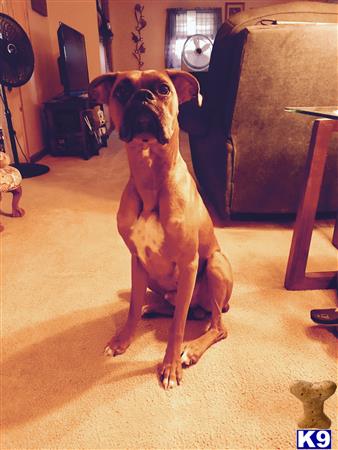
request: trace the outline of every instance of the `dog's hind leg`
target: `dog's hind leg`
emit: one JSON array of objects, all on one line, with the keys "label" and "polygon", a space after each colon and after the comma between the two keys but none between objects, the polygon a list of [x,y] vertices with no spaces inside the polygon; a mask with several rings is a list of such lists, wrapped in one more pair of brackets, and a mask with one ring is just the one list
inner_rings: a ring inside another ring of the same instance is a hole
[{"label": "dog's hind leg", "polygon": [[[175,303],[176,291],[170,291],[163,294],[155,293],[156,299],[150,301],[143,306],[142,311],[142,318],[147,319],[159,317],[173,317],[175,309]],[[187,319],[190,320],[204,320],[210,316],[210,312],[204,309],[202,305],[197,304],[189,307]],[[195,286],[195,291],[193,296],[198,296],[199,288]]]},{"label": "dog's hind leg", "polygon": [[147,319],[159,317],[173,317],[175,309],[173,305],[169,303],[166,299],[166,297],[163,298],[159,297],[156,301],[145,304],[142,309],[142,318]]},{"label": "dog's hind leg", "polygon": [[187,344],[182,353],[181,360],[183,365],[188,366],[196,363],[207,349],[215,343],[227,337],[227,332],[222,322],[222,311],[228,310],[228,303],[231,295],[233,282],[231,268],[229,263],[225,256],[220,252],[216,250],[207,261],[206,274],[208,287],[209,303],[208,307],[211,311],[211,317],[210,326],[206,333],[198,338]]}]

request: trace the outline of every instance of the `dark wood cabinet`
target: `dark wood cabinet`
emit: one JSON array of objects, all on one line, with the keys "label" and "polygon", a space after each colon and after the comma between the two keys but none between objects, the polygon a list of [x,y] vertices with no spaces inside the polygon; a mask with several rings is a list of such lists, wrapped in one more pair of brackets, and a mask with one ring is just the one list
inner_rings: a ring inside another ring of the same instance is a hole
[{"label": "dark wood cabinet", "polygon": [[54,156],[80,156],[86,159],[98,154],[101,147],[107,145],[107,132],[103,109],[102,105],[90,101],[87,95],[76,97],[69,97],[63,96],[57,97],[49,101],[44,104],[44,114],[46,137],[46,146],[49,153]]}]

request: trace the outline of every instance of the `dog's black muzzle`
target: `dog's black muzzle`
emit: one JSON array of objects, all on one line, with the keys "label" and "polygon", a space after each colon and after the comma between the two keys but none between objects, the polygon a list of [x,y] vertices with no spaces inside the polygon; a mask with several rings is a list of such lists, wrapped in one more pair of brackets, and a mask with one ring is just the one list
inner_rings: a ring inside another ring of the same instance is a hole
[{"label": "dog's black muzzle", "polygon": [[163,113],[156,107],[155,98],[152,92],[144,89],[141,89],[135,93],[125,110],[122,123],[120,130],[120,139],[128,143],[133,140],[136,136],[143,134],[148,134],[154,136],[161,145],[168,143],[169,139],[165,135],[165,131],[162,124],[163,120]]}]

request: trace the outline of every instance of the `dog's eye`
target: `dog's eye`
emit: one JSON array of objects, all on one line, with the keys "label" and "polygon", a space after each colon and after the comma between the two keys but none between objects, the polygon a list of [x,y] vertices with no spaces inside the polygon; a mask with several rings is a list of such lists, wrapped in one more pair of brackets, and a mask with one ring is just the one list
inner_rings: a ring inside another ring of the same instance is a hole
[{"label": "dog's eye", "polygon": [[114,92],[114,95],[122,104],[127,102],[130,97],[131,97],[133,90],[132,86],[128,84],[129,85],[121,85],[116,88]]},{"label": "dog's eye", "polygon": [[161,84],[157,87],[157,90],[158,94],[159,94],[164,96],[169,95],[170,91],[170,89],[168,85],[163,83]]}]

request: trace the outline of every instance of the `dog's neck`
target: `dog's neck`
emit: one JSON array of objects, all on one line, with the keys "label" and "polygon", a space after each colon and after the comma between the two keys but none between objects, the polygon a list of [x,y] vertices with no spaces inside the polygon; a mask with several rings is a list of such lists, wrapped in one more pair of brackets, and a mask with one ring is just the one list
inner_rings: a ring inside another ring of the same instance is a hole
[{"label": "dog's neck", "polygon": [[175,171],[177,166],[183,161],[179,151],[179,130],[177,126],[168,144],[163,145],[157,142],[150,142],[133,141],[127,145],[127,152],[131,175],[137,190],[143,202],[143,211],[152,211],[158,209],[159,196],[161,188],[167,183]]}]

